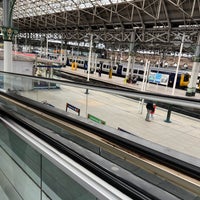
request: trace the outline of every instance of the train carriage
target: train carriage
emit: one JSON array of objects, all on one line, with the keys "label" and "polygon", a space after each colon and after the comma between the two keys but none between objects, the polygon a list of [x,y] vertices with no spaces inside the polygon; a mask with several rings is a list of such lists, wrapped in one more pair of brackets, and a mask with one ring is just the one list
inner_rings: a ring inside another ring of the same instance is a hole
[{"label": "train carriage", "polygon": [[[151,67],[148,73],[158,73],[163,75],[163,79],[161,82],[163,83],[170,87],[173,87],[174,82],[176,73],[174,69],[161,68]],[[176,88],[181,88],[185,89],[188,86],[191,75],[191,72],[188,72],[184,70],[180,70],[177,75],[176,86]],[[112,74],[118,76],[125,77],[127,73],[127,64],[124,63],[122,64],[119,64],[119,63],[112,66]],[[102,73],[104,73],[108,74],[111,68],[111,64],[108,62],[97,60],[96,66],[94,62],[92,67],[91,65],[91,69],[92,73],[96,68],[96,71],[98,71],[101,65],[102,69]],[[139,64],[135,64],[132,69],[130,67],[129,72],[129,77],[131,74],[131,69],[132,71],[133,69],[132,76],[137,76],[139,81],[143,80],[144,72],[144,65]],[[79,69],[80,68],[87,69],[87,65],[88,65],[87,61],[84,57],[83,59],[77,58],[78,59],[67,58],[67,60],[66,65],[71,66],[73,62],[76,62]],[[200,89],[200,73],[197,80],[197,89]],[[163,81],[167,77],[166,75],[170,76],[167,80],[167,84],[166,83],[166,81]],[[158,81],[157,84],[159,84]]]}]

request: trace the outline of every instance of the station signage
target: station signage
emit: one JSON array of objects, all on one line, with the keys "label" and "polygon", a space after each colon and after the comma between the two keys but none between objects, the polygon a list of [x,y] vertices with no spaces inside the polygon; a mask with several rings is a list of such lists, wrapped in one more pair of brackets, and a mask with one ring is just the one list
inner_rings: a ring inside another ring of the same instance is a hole
[{"label": "station signage", "polygon": [[169,75],[168,74],[164,74],[158,73],[150,72],[148,79],[149,82],[154,83],[160,84],[162,85],[166,85],[167,87],[169,79]]},{"label": "station signage", "polygon": [[80,109],[68,103],[66,103],[66,113],[68,109],[70,109],[76,112],[76,114],[77,112],[80,117]]},{"label": "station signage", "polygon": [[88,114],[88,119],[89,119],[100,124],[104,124],[105,126],[106,122],[90,114]]}]

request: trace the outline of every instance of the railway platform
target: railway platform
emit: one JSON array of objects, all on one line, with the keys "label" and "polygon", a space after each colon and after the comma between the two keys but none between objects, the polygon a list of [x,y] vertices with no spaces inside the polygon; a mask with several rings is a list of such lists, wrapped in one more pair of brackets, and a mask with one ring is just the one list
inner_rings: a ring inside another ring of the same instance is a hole
[{"label": "railway platform", "polygon": [[[103,82],[119,85],[124,87],[129,88],[135,89],[141,91],[142,86],[142,82],[140,81],[139,80],[136,84],[126,83],[126,82],[124,77],[114,76],[113,74],[112,78],[109,78],[109,74],[101,74],[101,77],[99,77],[98,72],[94,73],[89,75],[89,79],[101,80]],[[159,93],[168,95],[172,95],[172,88],[166,86],[153,84],[151,83],[147,83],[145,92],[146,91],[148,92]],[[62,71],[66,71],[66,72],[81,76],[87,78],[87,72],[82,69],[78,68],[76,69],[78,70],[72,70],[71,67],[67,67],[65,68],[61,68]],[[182,96],[186,97],[186,90],[179,89],[175,89],[175,91],[174,95],[177,96]],[[191,98],[200,99],[200,93],[196,93],[195,96],[189,98]]]},{"label": "railway platform", "polygon": [[[91,107],[101,118],[105,120],[107,125],[112,127],[116,127],[134,134],[138,136],[156,143],[176,150],[183,153],[188,154],[195,157],[200,158],[200,149],[199,145],[200,141],[200,119],[190,117],[174,112],[172,112],[170,120],[171,120],[171,124],[166,122],[167,110],[157,107],[153,118],[150,122],[145,121],[146,112],[146,108],[144,105],[142,113],[138,112],[139,102],[137,101],[132,101],[125,99],[112,97],[113,99],[103,96],[104,97],[98,96],[98,101],[105,100],[103,99],[108,98],[106,102],[106,107],[102,108],[98,103],[91,102],[92,106]],[[123,77],[119,77],[113,76],[110,79],[108,74],[101,74],[101,77],[98,76],[98,73],[89,75],[90,78],[95,79],[100,79],[105,82],[120,85],[129,88],[133,88],[139,90],[141,90],[142,83],[133,84],[125,83]],[[159,93],[171,95],[172,93],[172,88],[167,87],[158,85],[151,84],[147,84],[146,91],[154,93]],[[87,73],[81,69],[73,70],[70,68],[61,68],[61,70],[69,72],[73,74],[87,77]],[[175,96],[185,96],[185,90],[175,89]],[[200,93],[196,93],[195,97],[186,97],[190,98],[200,99]],[[104,114],[106,111],[110,111],[112,113],[112,117]],[[115,102],[119,103],[122,106],[118,107],[114,106]],[[55,103],[52,98],[50,103],[54,104]],[[73,96],[74,99],[79,97],[78,93],[77,96]],[[47,95],[46,92],[43,91],[43,95]],[[65,95],[59,99],[67,97]]]}]

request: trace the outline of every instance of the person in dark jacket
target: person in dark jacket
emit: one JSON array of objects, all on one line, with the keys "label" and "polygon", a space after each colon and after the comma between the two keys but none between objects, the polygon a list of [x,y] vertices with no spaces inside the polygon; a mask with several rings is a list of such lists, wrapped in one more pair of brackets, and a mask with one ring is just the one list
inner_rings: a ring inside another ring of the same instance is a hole
[{"label": "person in dark jacket", "polygon": [[100,66],[98,71],[99,75],[100,78],[101,76],[102,70],[102,66]]},{"label": "person in dark jacket", "polygon": [[152,111],[153,113],[154,107],[152,102],[148,102],[146,105],[147,112],[145,120],[148,121],[150,121],[150,117]]}]

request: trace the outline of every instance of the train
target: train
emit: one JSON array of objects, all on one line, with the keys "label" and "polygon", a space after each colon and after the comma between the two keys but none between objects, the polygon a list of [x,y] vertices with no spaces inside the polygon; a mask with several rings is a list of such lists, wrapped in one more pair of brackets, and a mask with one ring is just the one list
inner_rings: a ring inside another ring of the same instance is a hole
[{"label": "train", "polygon": [[[148,82],[158,84],[164,85],[169,87],[173,87],[176,74],[176,71],[172,68],[162,68],[151,66],[148,71]],[[97,71],[97,73],[100,68],[103,74],[104,73],[108,74],[112,68],[112,75],[123,77],[126,77],[127,71],[127,63],[116,63],[111,66],[111,62],[104,60],[100,59],[102,60],[97,60],[97,62],[92,64],[92,66],[90,69],[90,73],[95,73],[93,72]],[[188,85],[190,80],[191,75],[191,71],[181,70],[177,73],[176,84],[176,88],[183,89],[187,88]],[[129,77],[133,78],[134,80],[136,76],[138,81],[142,81],[144,77],[145,73],[144,65],[137,63],[135,63],[132,70],[130,66],[127,83],[128,82],[133,82],[135,81],[131,81]],[[88,61],[84,58],[67,58],[66,65],[67,66],[73,66],[87,70]],[[200,74],[199,72],[198,76],[196,88],[198,90],[200,90]]]}]

